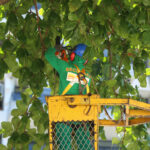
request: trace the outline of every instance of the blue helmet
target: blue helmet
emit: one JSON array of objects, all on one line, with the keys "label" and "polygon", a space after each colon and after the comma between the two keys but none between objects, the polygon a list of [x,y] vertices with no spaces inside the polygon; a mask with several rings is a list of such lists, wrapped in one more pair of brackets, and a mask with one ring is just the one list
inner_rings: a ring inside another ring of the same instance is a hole
[{"label": "blue helmet", "polygon": [[87,46],[84,44],[78,44],[75,49],[74,52],[75,54],[81,57],[82,57],[84,53]]}]

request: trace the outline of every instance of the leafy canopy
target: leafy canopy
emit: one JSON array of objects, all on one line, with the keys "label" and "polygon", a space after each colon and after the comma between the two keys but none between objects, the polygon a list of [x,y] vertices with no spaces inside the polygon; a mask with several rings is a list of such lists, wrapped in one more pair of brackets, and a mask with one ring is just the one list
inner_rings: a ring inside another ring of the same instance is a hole
[{"label": "leafy canopy", "polygon": [[[52,90],[52,94],[57,91],[58,83],[58,77],[52,68],[43,57],[46,49],[55,45],[55,40],[56,36],[60,36],[72,46],[74,46],[79,43],[85,43],[88,47],[86,51],[85,58],[88,58],[89,62],[86,68],[91,73],[96,84],[95,84],[101,97],[117,97],[123,98],[130,97],[141,100],[140,99],[137,88],[133,88],[128,80],[131,77],[129,71],[131,68],[130,64],[133,63],[134,75],[139,81],[141,86],[145,88],[146,84],[145,63],[149,57],[150,43],[150,0],[10,0],[4,5],[0,5],[0,39],[2,42],[0,49],[0,78],[3,79],[4,73],[12,72],[14,77],[18,78],[21,89],[27,88],[22,94],[22,100],[17,102],[17,108],[13,110],[11,114],[13,117],[11,122],[3,122],[2,125],[3,130],[0,131],[4,137],[10,136],[7,147],[0,145],[0,149],[4,150],[13,148],[18,149],[28,149],[28,144],[32,141],[36,142],[34,149],[39,150],[45,143],[46,145],[45,150],[48,149],[49,143],[47,129],[48,131],[48,121],[47,106],[43,106],[37,97],[39,96],[45,86],[47,86],[48,82]],[[115,137],[112,142],[116,144],[120,143],[122,149],[139,149],[148,150],[149,148],[147,126],[145,125],[128,128],[119,128],[117,131],[125,134],[120,142]],[[121,117],[121,110],[114,106],[112,113],[117,120]],[[100,130],[100,136],[104,139],[105,135],[102,127]],[[104,57],[103,50],[108,49],[108,57]],[[32,119],[36,128],[30,128],[31,121]],[[91,86],[91,91],[94,92],[94,86]],[[30,98],[31,93],[34,97]],[[7,21],[2,21],[4,19]]]}]

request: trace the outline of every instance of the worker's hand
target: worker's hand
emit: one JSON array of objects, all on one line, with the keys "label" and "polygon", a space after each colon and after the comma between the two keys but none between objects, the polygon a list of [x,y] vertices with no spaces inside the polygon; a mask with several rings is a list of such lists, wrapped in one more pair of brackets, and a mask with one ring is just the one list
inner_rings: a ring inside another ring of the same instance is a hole
[{"label": "worker's hand", "polygon": [[67,53],[66,55],[66,50],[60,50],[62,51],[57,51],[55,52],[55,56],[59,59],[63,60],[67,62],[68,62]]}]

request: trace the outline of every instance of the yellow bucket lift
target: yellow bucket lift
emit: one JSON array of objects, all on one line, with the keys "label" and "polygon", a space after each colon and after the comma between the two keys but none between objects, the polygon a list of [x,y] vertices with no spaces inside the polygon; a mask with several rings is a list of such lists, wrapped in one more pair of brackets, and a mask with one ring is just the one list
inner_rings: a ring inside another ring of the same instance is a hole
[{"label": "yellow bucket lift", "polygon": [[[125,126],[123,127],[141,124],[150,122],[150,104],[145,103],[130,99],[118,99],[106,98],[102,98],[101,99],[99,95],[90,95],[92,96],[84,95],[67,95],[63,96],[54,96],[46,97],[46,100],[48,104],[49,118],[49,134],[50,146],[50,150],[60,150],[59,146],[60,146],[58,141],[62,139],[65,141],[67,138],[65,140],[65,135],[64,136],[60,138],[58,133],[57,135],[56,127],[58,123],[63,123],[71,127],[72,128],[71,133],[72,134],[68,137],[71,139],[71,144],[72,148],[69,149],[74,150],[72,149],[76,150],[79,143],[77,138],[79,138],[76,136],[82,136],[84,135],[79,135],[78,129],[83,129],[79,127],[81,126],[86,130],[84,131],[89,130],[83,138],[89,138],[90,142],[92,146],[91,150],[98,150],[98,142],[99,130],[99,126]],[[108,106],[106,105],[114,106],[118,105],[124,107],[124,119],[117,122],[116,120],[99,120],[101,112],[102,114],[101,107],[102,106]],[[83,139],[82,140],[83,148],[80,148],[80,150],[88,149],[89,145],[85,145],[85,143]],[[67,132],[67,128],[65,131],[65,129],[60,129],[60,133],[63,130],[64,130],[64,133]],[[85,128],[87,128],[86,124],[88,124],[88,129]],[[64,150],[63,149],[65,150],[65,147],[60,149]],[[78,135],[75,135],[77,131]],[[89,135],[91,136],[87,136],[87,134]]]}]

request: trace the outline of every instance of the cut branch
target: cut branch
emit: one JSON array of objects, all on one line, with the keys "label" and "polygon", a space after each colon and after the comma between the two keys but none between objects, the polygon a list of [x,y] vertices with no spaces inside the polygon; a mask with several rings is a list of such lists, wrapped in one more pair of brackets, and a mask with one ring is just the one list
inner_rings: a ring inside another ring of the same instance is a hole
[{"label": "cut branch", "polygon": [[44,56],[44,55],[46,48],[44,44],[41,32],[41,29],[39,25],[40,18],[39,17],[38,11],[37,4],[36,0],[34,0],[35,10],[36,10],[37,22],[38,30],[40,38],[40,39],[42,46],[42,54],[41,58],[45,57]]}]

